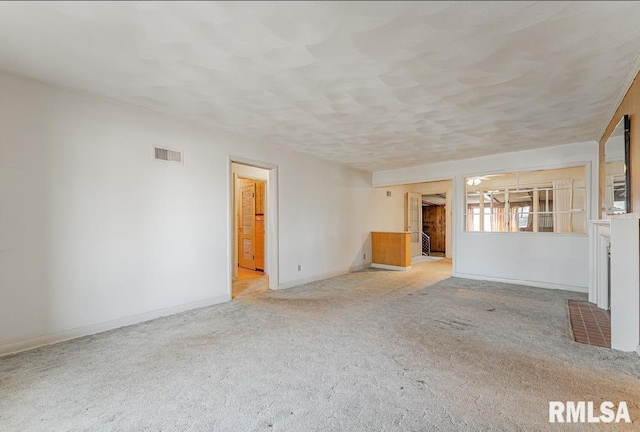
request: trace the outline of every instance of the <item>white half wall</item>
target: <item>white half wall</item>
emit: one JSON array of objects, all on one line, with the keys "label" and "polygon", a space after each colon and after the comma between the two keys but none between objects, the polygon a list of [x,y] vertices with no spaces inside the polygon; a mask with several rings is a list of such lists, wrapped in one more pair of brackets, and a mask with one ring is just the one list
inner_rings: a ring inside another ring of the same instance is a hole
[{"label": "white half wall", "polygon": [[587,221],[597,215],[598,171],[598,144],[594,141],[471,159],[424,165],[403,169],[374,172],[373,177],[373,187],[384,187],[454,178],[453,216],[453,264],[454,276],[498,281],[542,287],[588,292],[589,272],[589,243],[587,234],[520,233],[481,233],[464,231],[464,177],[507,172],[557,168],[581,165],[586,166],[587,204]]},{"label": "white half wall", "polygon": [[625,351],[635,351],[640,344],[640,273],[639,269],[640,255],[640,222],[639,218],[611,218],[611,267],[610,271],[611,297],[611,348]]},{"label": "white half wall", "polygon": [[[0,353],[70,338],[189,308],[228,300],[231,280],[231,218],[230,154],[278,166],[279,198],[279,282],[281,287],[344,272],[370,263],[370,208],[373,193],[370,174],[293,152],[280,150],[164,115],[0,73]],[[155,161],[153,157],[153,145],[184,150],[184,164]]]}]

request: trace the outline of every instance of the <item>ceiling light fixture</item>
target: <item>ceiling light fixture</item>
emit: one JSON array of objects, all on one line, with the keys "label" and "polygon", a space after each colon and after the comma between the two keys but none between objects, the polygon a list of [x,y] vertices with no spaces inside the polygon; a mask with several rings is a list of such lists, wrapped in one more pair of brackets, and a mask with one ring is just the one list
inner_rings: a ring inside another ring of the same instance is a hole
[{"label": "ceiling light fixture", "polygon": [[477,177],[472,177],[474,178],[468,178],[467,183],[467,185],[472,186],[476,186],[480,184],[481,183],[481,179]]}]

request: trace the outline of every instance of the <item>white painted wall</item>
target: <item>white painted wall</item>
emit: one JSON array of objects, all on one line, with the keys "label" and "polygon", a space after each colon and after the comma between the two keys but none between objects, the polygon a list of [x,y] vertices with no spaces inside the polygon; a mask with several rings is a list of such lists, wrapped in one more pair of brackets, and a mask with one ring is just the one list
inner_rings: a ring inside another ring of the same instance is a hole
[{"label": "white painted wall", "polygon": [[[374,217],[373,226],[373,231],[388,232],[401,232],[405,231],[405,194],[409,189],[404,185],[374,189],[375,200],[371,209]],[[391,195],[387,196],[388,191]]]},{"label": "white painted wall", "polygon": [[[0,73],[0,354],[109,328],[228,299],[231,274],[230,201],[231,197],[229,154],[278,165],[280,239],[279,244],[280,288],[347,271],[370,263],[369,216],[372,199],[371,175],[293,152],[283,151],[156,113],[73,92]],[[153,160],[153,145],[182,149],[185,153],[184,165]]]},{"label": "white painted wall", "polygon": [[453,232],[454,250],[454,276],[493,280],[551,288],[559,288],[587,292],[589,276],[588,234],[518,233],[473,233],[464,231],[464,177],[523,170],[558,168],[582,164],[587,166],[587,220],[597,214],[597,200],[598,146],[596,142],[586,142],[472,159],[425,165],[410,168],[377,172],[373,174],[373,185],[379,187],[454,178],[454,200],[453,204],[454,222]]}]

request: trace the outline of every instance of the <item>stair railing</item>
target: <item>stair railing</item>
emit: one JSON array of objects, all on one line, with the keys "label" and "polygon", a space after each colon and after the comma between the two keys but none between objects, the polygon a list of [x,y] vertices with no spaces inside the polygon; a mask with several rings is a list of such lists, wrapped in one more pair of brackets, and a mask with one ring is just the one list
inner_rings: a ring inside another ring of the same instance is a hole
[{"label": "stair railing", "polygon": [[422,232],[422,255],[430,256],[431,254],[431,250],[430,237],[424,232]]}]

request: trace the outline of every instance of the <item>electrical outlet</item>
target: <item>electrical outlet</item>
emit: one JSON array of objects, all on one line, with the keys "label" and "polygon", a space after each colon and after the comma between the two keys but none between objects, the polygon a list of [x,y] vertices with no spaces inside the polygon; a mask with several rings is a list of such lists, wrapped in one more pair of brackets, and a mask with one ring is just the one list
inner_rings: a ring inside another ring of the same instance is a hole
[{"label": "electrical outlet", "polygon": [[363,260],[366,260],[366,254],[363,254]]},{"label": "electrical outlet", "polygon": [[387,197],[391,197],[391,191],[387,191],[386,193]]},{"label": "electrical outlet", "polygon": [[301,271],[301,265],[298,265],[298,271]]}]

